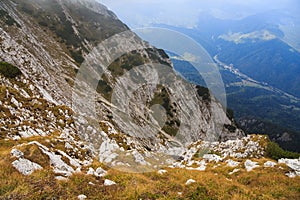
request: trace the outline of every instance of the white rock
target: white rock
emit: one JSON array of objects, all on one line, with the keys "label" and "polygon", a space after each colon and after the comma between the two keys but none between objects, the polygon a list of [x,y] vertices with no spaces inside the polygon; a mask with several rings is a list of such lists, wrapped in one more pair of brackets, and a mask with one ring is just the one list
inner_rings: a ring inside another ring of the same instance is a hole
[{"label": "white rock", "polygon": [[229,172],[229,175],[231,175],[241,170],[239,169],[235,169],[231,172]]},{"label": "white rock", "polygon": [[195,161],[195,165],[196,164],[199,166],[195,168],[191,167],[186,167],[187,170],[191,170],[204,171],[206,170],[206,162],[203,160],[199,161]]},{"label": "white rock", "polygon": [[278,163],[282,163],[285,164],[292,169],[296,171],[300,172],[300,158],[298,159],[289,159],[281,158],[283,159],[279,159],[278,162]]},{"label": "white rock", "polygon": [[104,186],[109,186],[117,184],[115,182],[108,179],[105,179],[104,184]]},{"label": "white rock", "polygon": [[87,175],[94,175],[95,174],[95,170],[94,169],[90,167],[88,171],[87,170]]},{"label": "white rock", "polygon": [[40,129],[36,129],[36,132],[41,136],[46,136],[47,134],[43,131]]},{"label": "white rock", "polygon": [[257,162],[253,162],[253,161],[247,159],[244,164],[245,167],[247,171],[248,172],[254,169],[255,168],[259,167],[259,165],[257,165]]},{"label": "white rock", "polygon": [[110,163],[116,158],[119,156],[118,154],[113,151],[119,151],[119,147],[116,143],[109,140],[105,140],[107,141],[103,141],[100,147],[99,152],[99,161],[101,162]]},{"label": "white rock", "polygon": [[59,181],[67,181],[68,179],[66,177],[60,176],[56,176],[55,179]]},{"label": "white rock", "polygon": [[95,184],[93,182],[89,182],[88,184],[94,186]]},{"label": "white rock", "polygon": [[298,175],[294,172],[289,172],[284,175],[288,176],[290,178],[294,178]]},{"label": "white rock", "polygon": [[95,172],[95,176],[102,177],[104,177],[107,173],[107,171],[106,171],[100,167],[98,167]]},{"label": "white rock", "polygon": [[23,157],[24,155],[22,151],[16,149],[12,149],[11,151],[11,155],[14,157],[19,158]]},{"label": "white rock", "polygon": [[71,145],[67,142],[65,144],[65,148],[68,149],[73,149],[73,146]]},{"label": "white rock", "polygon": [[230,160],[226,160],[227,166],[232,167],[237,167],[239,164],[239,162],[229,159]]},{"label": "white rock", "polygon": [[88,196],[82,194],[78,196],[78,199],[81,200],[85,200],[87,197]]},{"label": "white rock", "polygon": [[38,164],[30,161],[30,160],[22,158],[19,158],[19,159],[13,162],[12,164],[18,171],[24,175],[29,175],[33,173],[34,171],[42,169],[42,167]]},{"label": "white rock", "polygon": [[17,107],[19,108],[20,106],[18,101],[13,97],[11,99],[11,103],[12,103]]},{"label": "white rock", "polygon": [[39,142],[34,141],[28,143],[29,145],[34,144],[38,146],[42,151],[45,154],[49,157],[51,166],[55,167],[54,168],[54,172],[58,174],[63,174],[66,176],[70,176],[75,172],[73,168],[64,162],[61,158],[62,157],[61,155],[57,155],[49,150],[47,147],[39,143]]},{"label": "white rock", "polygon": [[134,156],[136,164],[137,163],[143,165],[151,165],[149,163],[145,161],[144,157],[136,150],[133,150],[132,155]]},{"label": "white rock", "polygon": [[206,170],[206,166],[200,166],[195,168],[191,167],[186,167],[187,170],[191,170],[204,171]]},{"label": "white rock", "polygon": [[167,173],[167,170],[160,170],[159,169],[158,174],[163,175],[163,174]]},{"label": "white rock", "polygon": [[12,137],[12,140],[16,141],[21,139],[21,137],[16,135]]},{"label": "white rock", "polygon": [[223,159],[219,156],[215,154],[205,154],[204,153],[203,158],[209,162],[212,162],[213,161],[217,163],[218,162],[222,160]]},{"label": "white rock", "polygon": [[189,185],[196,182],[195,180],[191,179],[187,180],[188,181],[184,184],[186,185]]},{"label": "white rock", "polygon": [[277,165],[275,162],[271,161],[268,161],[264,163],[264,167],[273,167]]}]

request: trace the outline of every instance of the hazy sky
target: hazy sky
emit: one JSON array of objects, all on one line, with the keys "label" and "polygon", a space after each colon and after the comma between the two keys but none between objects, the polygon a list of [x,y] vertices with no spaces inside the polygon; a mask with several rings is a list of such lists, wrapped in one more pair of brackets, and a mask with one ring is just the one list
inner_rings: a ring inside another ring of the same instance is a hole
[{"label": "hazy sky", "polygon": [[300,12],[300,0],[97,0],[116,13],[118,17],[132,28],[144,26],[147,26],[152,23],[162,23],[172,25],[191,27],[195,25],[200,14],[205,12],[219,18],[230,18],[232,19],[241,18],[249,15],[274,9],[282,9],[294,14]]}]

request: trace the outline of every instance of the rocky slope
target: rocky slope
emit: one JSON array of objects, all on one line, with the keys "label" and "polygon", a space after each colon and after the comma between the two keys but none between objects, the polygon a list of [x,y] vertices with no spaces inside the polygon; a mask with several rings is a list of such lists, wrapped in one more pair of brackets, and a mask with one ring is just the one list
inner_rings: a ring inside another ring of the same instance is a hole
[{"label": "rocky slope", "polygon": [[[204,100],[198,88],[185,82],[173,73],[171,62],[164,52],[153,47],[139,38],[133,33],[110,11],[100,4],[93,1],[16,1],[1,1],[0,7],[2,13],[0,34],[1,42],[0,54],[1,60],[17,66],[21,69],[24,77],[32,81],[32,86],[38,90],[43,98],[57,106],[69,106],[76,114],[72,116],[77,130],[76,134],[85,141],[93,143],[95,154],[101,154],[100,159],[104,161],[103,155],[112,153],[116,147],[112,144],[106,149],[101,148],[101,143],[105,142],[101,136],[101,121],[106,121],[112,123],[116,129],[122,133],[124,138],[128,137],[136,139],[137,146],[141,146],[141,151],[148,150],[162,153],[169,152],[181,152],[186,144],[202,139],[214,141],[239,137],[243,134],[227,117],[220,104],[212,97]],[[162,120],[155,118],[155,108],[162,108],[165,112],[166,118]],[[142,76],[137,82],[130,73],[138,73]],[[149,63],[141,68],[133,67]],[[134,89],[124,90],[124,86]],[[43,113],[35,113],[36,117]],[[96,98],[90,98],[92,94]]]},{"label": "rocky slope", "polygon": [[[58,0],[42,1],[31,1],[5,0],[0,2],[0,114],[0,161],[4,168],[0,171],[1,183],[0,197],[22,199],[17,190],[19,184],[9,183],[3,180],[17,176],[16,171],[31,177],[47,175],[54,189],[53,180],[71,180],[84,174],[84,180],[94,177],[88,184],[92,187],[95,181],[102,186],[111,186],[119,183],[109,180],[108,166],[121,171],[138,172],[158,171],[161,175],[174,168],[202,171],[219,167],[232,167],[232,174],[239,170],[248,171],[256,167],[271,166],[292,177],[299,175],[299,160],[282,159],[278,162],[288,164],[283,166],[273,161],[264,159],[267,139],[263,136],[250,136],[242,138],[244,135],[226,115],[221,106],[209,93],[207,89],[189,84],[174,74],[170,60],[163,51],[151,46],[132,33],[113,13],[94,1],[62,1]],[[36,187],[37,182],[33,181],[28,185]],[[77,197],[83,200],[86,195],[82,194]],[[137,73],[142,78],[134,78]],[[187,186],[194,181],[190,180]]]}]

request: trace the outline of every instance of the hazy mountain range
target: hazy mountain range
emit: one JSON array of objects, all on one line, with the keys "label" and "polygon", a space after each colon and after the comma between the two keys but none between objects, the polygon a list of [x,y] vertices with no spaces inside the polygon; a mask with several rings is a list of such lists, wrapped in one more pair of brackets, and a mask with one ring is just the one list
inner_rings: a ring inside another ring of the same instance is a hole
[{"label": "hazy mountain range", "polygon": [[[243,128],[250,132],[262,132],[270,135],[272,139],[276,140],[285,147],[299,152],[299,104],[300,56],[298,51],[284,41],[284,33],[276,23],[280,18],[286,16],[279,12],[274,11],[252,16],[239,20],[223,20],[217,19],[209,15],[203,16],[199,21],[198,28],[192,29],[188,29],[164,26],[184,33],[192,37],[205,47],[205,48],[220,66],[224,81],[227,87],[228,106],[235,111],[235,115]],[[181,68],[179,72],[186,73],[185,69]],[[191,81],[197,81],[193,76]],[[289,136],[283,139],[282,135]]]}]

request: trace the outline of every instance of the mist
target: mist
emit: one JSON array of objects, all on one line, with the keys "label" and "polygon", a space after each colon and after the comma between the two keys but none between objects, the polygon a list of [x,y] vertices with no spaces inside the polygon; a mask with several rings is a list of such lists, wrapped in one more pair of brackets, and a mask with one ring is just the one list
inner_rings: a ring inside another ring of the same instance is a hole
[{"label": "mist", "polygon": [[196,26],[199,18],[202,14],[209,14],[217,18],[224,19],[241,19],[248,16],[273,10],[279,10],[284,12],[288,15],[292,17],[295,21],[299,21],[300,2],[296,0],[265,0],[267,1],[255,0],[244,1],[242,0],[205,0],[201,1],[189,0],[168,0],[164,1],[156,0],[99,0],[99,2],[105,5],[117,14],[120,19],[132,28],[138,28],[152,25],[153,24],[165,24],[175,26],[192,27]]}]

